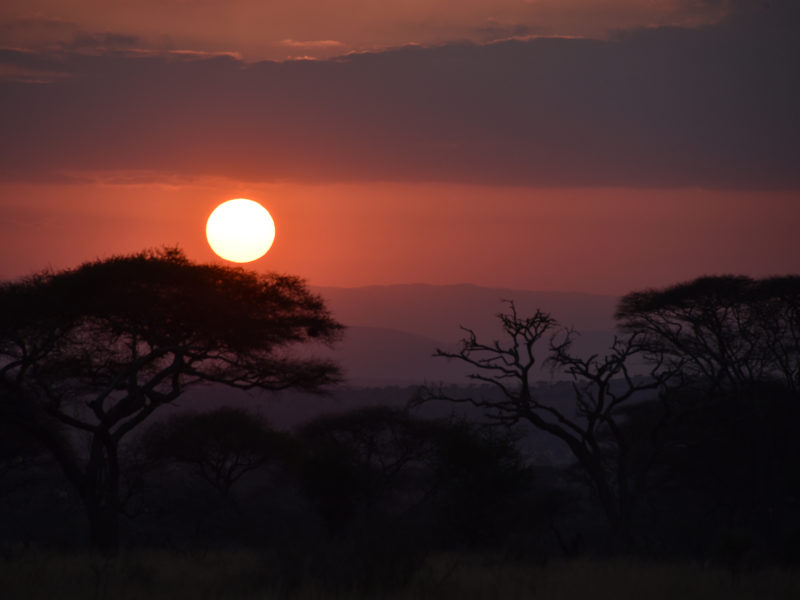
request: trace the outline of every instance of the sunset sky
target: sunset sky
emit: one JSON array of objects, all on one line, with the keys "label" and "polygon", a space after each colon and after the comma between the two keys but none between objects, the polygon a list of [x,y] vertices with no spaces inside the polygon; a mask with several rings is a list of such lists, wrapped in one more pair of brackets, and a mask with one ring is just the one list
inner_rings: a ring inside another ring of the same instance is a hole
[{"label": "sunset sky", "polygon": [[794,0],[305,0],[270,2],[251,0],[6,0],[0,12],[0,278],[160,245],[180,245],[194,261],[216,261],[204,238],[205,221],[217,203],[243,196],[261,202],[274,216],[277,232],[274,248],[251,268],[294,273],[317,285],[349,286],[396,283],[468,283],[516,288],[620,294],[640,287],[664,285],[708,273],[775,274],[800,271],[800,3]]}]

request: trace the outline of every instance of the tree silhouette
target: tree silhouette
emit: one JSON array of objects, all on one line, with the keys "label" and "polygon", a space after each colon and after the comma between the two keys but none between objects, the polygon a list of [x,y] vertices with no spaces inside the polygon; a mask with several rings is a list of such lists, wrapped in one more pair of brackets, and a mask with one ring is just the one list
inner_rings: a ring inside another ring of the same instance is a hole
[{"label": "tree silhouette", "polygon": [[[480,342],[473,330],[465,328],[466,336],[457,352],[437,350],[435,356],[458,360],[472,366],[475,370],[467,377],[490,385],[499,393],[462,397],[454,396],[442,390],[425,389],[419,401],[440,400],[471,404],[483,410],[486,417],[499,424],[511,426],[524,422],[559,439],[566,444],[591,483],[607,518],[619,540],[624,541],[629,535],[628,527],[646,478],[646,469],[632,469],[633,440],[622,426],[625,407],[641,398],[643,393],[662,389],[673,375],[661,362],[654,363],[647,376],[633,377],[628,364],[642,350],[638,336],[616,338],[608,355],[578,358],[569,351],[575,333],[560,328],[558,322],[547,313],[538,309],[531,317],[519,316],[513,302],[509,302],[509,312],[498,314],[505,339],[486,343]],[[540,399],[533,384],[534,368],[539,360],[537,345],[544,339],[550,340],[545,359],[571,377],[574,383],[575,403],[565,407]]]},{"label": "tree silhouette", "polygon": [[10,490],[9,482],[11,474],[27,467],[32,461],[40,456],[42,449],[35,439],[25,431],[6,422],[0,420],[0,498]]},{"label": "tree silhouette", "polygon": [[675,369],[682,373],[686,382],[701,386],[711,393],[724,393],[741,398],[763,382],[778,381],[796,394],[800,394],[800,276],[777,277],[755,280],[748,277],[727,275],[700,278],[658,290],[652,289],[628,294],[621,300],[616,317],[625,331],[639,335],[644,349],[660,357],[666,357]]},{"label": "tree silhouette", "polygon": [[423,419],[404,410],[383,406],[375,406],[315,419],[300,430],[299,435],[306,448],[306,459],[302,473],[307,491],[332,526],[345,527],[358,515],[369,524],[388,519],[404,519],[435,513],[426,526],[447,534],[451,541],[489,537],[486,530],[503,519],[498,506],[527,491],[531,473],[515,444],[515,439],[506,432],[480,427],[454,419]]},{"label": "tree silhouette", "polygon": [[796,500],[796,482],[789,458],[798,455],[791,424],[796,422],[800,392],[800,275],[753,279],[742,275],[707,276],[659,289],[636,291],[623,297],[615,315],[623,331],[638,338],[646,361],[662,361],[680,380],[665,401],[673,414],[670,424],[660,431],[669,449],[662,456],[662,474],[671,481],[670,488],[692,494],[693,510],[705,506],[701,526],[734,527],[769,535],[770,523],[782,522],[778,529],[794,521],[786,507]]},{"label": "tree silhouette", "polygon": [[[294,351],[299,345],[314,340],[335,342],[342,327],[327,312],[321,299],[309,293],[300,278],[278,275],[261,275],[238,268],[191,263],[178,249],[163,249],[91,262],[62,272],[42,272],[22,280],[3,283],[0,290],[0,405],[4,417],[36,434],[58,462],[69,481],[78,489],[87,513],[92,545],[106,551],[118,547],[118,516],[120,508],[119,447],[124,438],[161,407],[172,402],[192,386],[210,382],[243,389],[278,390],[291,387],[314,391],[339,380],[339,369],[329,361],[300,357]],[[79,451],[88,444],[88,454]]]},{"label": "tree silhouette", "polygon": [[429,420],[390,406],[369,406],[343,413],[321,416],[298,430],[298,437],[305,450],[299,471],[301,485],[336,540],[346,549],[320,561],[324,565],[334,560],[333,577],[352,587],[364,587],[370,590],[403,583],[420,568],[428,551],[497,544],[504,535],[529,533],[531,473],[510,435],[453,419]]},{"label": "tree silhouette", "polygon": [[321,416],[304,425],[298,432],[298,437],[306,448],[300,471],[304,486],[330,528],[336,532],[350,526],[352,519],[360,518],[373,522],[402,489],[402,496],[416,497],[425,493],[415,489],[409,473],[421,470],[436,452],[432,434],[435,424],[417,418],[405,411],[383,406],[361,408],[343,413]]},{"label": "tree silhouette", "polygon": [[274,431],[264,419],[238,408],[223,407],[207,412],[175,415],[165,422],[154,424],[139,441],[147,464],[177,463],[188,466],[200,477],[225,497],[229,496],[233,487],[246,475],[263,467],[269,462],[287,457],[291,452],[291,442],[287,435]]}]

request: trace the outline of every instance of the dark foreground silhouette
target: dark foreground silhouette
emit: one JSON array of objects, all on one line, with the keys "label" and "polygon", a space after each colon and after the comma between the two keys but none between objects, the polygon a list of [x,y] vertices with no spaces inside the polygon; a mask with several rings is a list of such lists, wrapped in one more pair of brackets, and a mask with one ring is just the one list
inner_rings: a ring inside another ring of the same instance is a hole
[{"label": "dark foreground silhouette", "polygon": [[339,380],[338,368],[328,361],[292,357],[285,348],[312,340],[334,341],[341,327],[328,313],[321,300],[307,291],[299,279],[287,276],[263,275],[229,267],[193,264],[176,248],[86,263],[75,269],[56,273],[46,272],[0,286],[0,415],[8,428],[25,432],[47,449],[82,500],[88,518],[92,545],[101,550],[112,551],[119,545],[118,519],[123,507],[120,455],[124,440],[161,407],[175,402],[186,390],[206,381],[237,388],[278,390],[293,387],[314,390]]},{"label": "dark foreground silhouette", "polygon": [[[254,411],[227,407],[204,413],[183,410],[159,419],[155,408],[175,401],[188,386],[205,381],[271,389],[294,386],[316,389],[337,379],[335,365],[278,352],[290,342],[334,338],[339,326],[296,279],[255,277],[242,270],[192,266],[181,255],[168,253],[97,262],[63,274],[47,274],[3,286],[3,370],[0,433],[0,542],[7,565],[21,564],[45,548],[76,553],[93,548],[110,557],[121,545],[126,555],[106,564],[109,586],[138,560],[147,577],[166,586],[168,577],[154,574],[154,556],[216,556],[223,564],[237,556],[261,576],[237,574],[238,586],[249,577],[261,577],[252,588],[287,593],[316,588],[370,593],[429,585],[456,595],[472,570],[497,578],[513,573],[513,586],[526,586],[532,569],[570,559],[576,571],[631,568],[653,578],[660,567],[596,560],[620,556],[708,566],[729,573],[727,583],[709,587],[707,597],[733,597],[724,585],[743,580],[772,586],[755,574],[771,568],[794,568],[800,560],[800,438],[795,434],[800,411],[800,278],[707,277],[665,289],[632,293],[621,300],[617,314],[620,333],[606,355],[576,356],[571,348],[577,333],[561,327],[547,312],[520,315],[512,302],[500,316],[504,338],[484,341],[468,328],[459,350],[437,353],[472,368],[472,385],[407,391],[407,406],[382,404],[381,390],[373,390],[375,406],[320,417],[291,430],[278,431]],[[544,436],[562,451],[557,461],[530,441]],[[534,364],[550,366],[554,383],[534,381]],[[225,301],[239,290],[241,305],[222,314]],[[779,589],[797,590],[797,581],[787,574]],[[675,578],[706,577],[689,566]]]}]

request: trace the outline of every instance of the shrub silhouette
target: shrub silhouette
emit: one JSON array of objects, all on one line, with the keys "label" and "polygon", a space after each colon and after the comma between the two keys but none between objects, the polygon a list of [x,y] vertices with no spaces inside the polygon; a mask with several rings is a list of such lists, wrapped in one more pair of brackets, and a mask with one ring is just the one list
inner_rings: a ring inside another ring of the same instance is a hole
[{"label": "shrub silhouette", "polygon": [[146,462],[151,464],[178,463],[189,467],[223,496],[229,496],[233,487],[246,475],[263,467],[269,462],[285,459],[292,453],[293,445],[289,437],[272,429],[267,421],[240,408],[223,407],[201,413],[192,412],[173,416],[165,422],[153,425],[139,441]]}]

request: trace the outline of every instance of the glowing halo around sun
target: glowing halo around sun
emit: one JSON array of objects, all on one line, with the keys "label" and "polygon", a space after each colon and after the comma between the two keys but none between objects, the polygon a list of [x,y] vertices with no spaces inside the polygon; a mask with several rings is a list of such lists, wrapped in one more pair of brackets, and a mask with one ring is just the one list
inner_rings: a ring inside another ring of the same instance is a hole
[{"label": "glowing halo around sun", "polygon": [[223,202],[209,216],[206,227],[206,237],[211,248],[217,255],[226,260],[239,263],[251,262],[263,256],[272,246],[275,235],[274,221],[268,211],[256,201],[240,198]]}]

